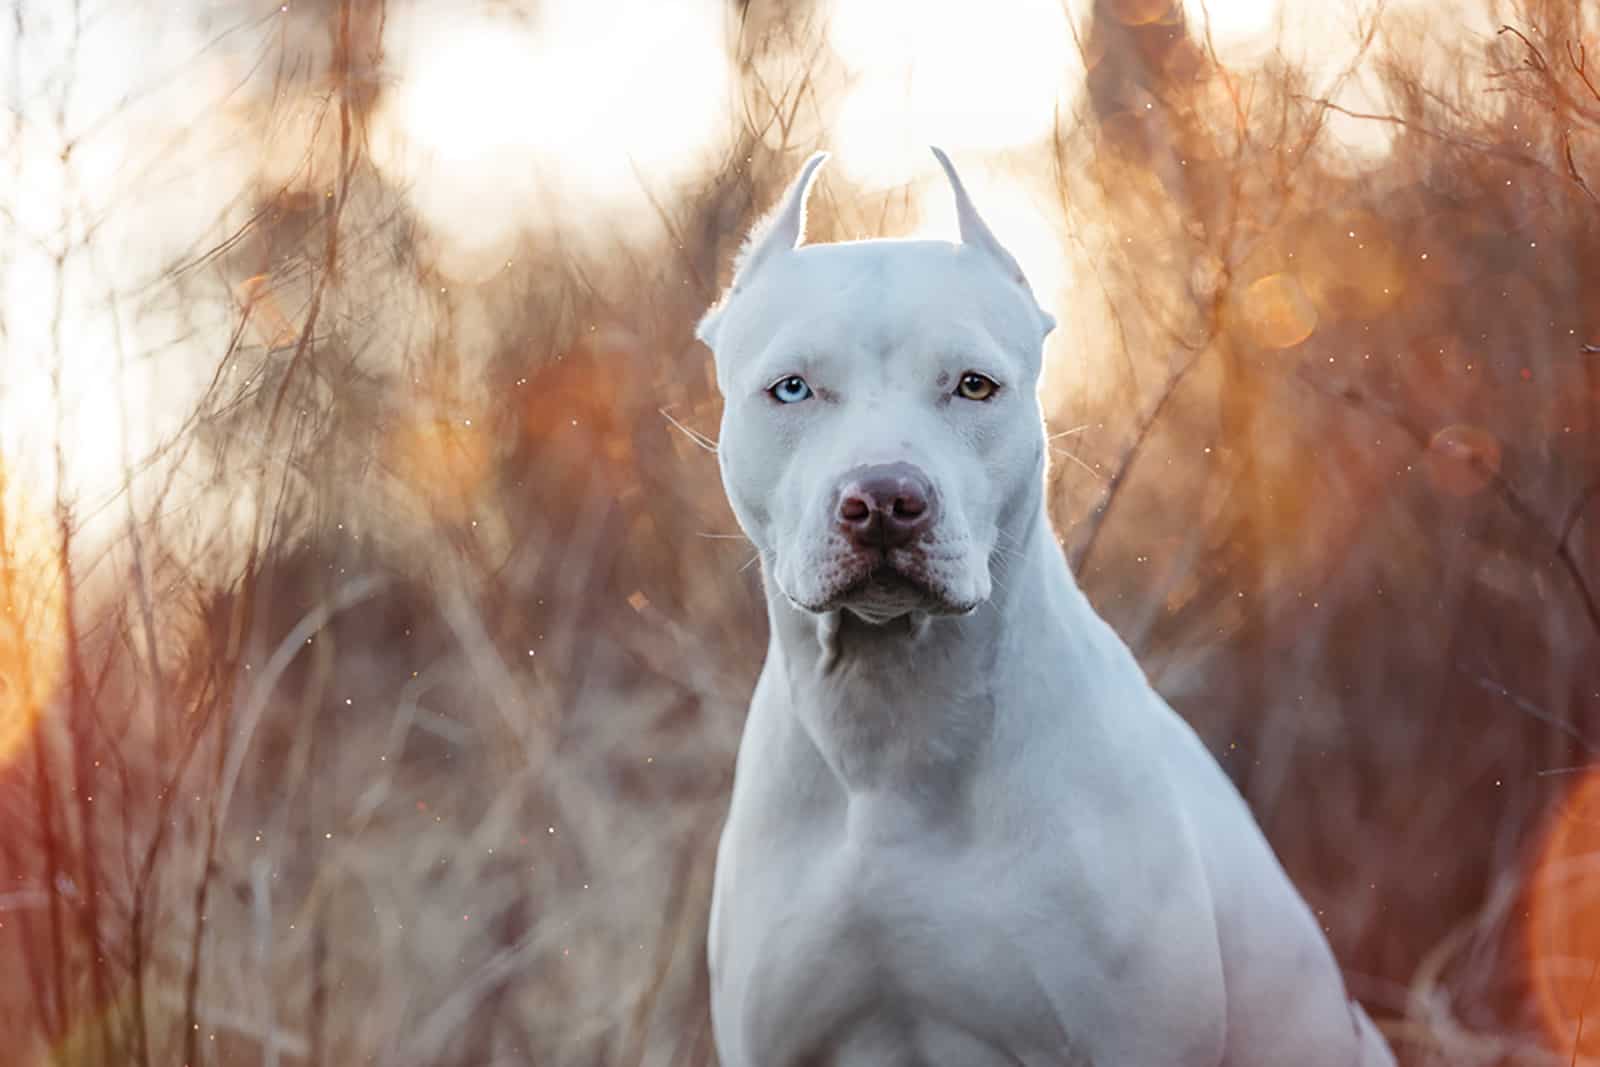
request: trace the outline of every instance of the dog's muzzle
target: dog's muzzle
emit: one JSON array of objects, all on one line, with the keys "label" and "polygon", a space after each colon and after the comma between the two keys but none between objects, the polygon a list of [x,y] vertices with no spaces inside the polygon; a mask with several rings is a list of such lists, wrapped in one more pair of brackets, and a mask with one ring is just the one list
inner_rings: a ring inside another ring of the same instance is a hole
[{"label": "dog's muzzle", "polygon": [[838,582],[826,598],[827,607],[847,607],[871,621],[881,621],[911,612],[951,613],[964,611],[968,606],[952,604],[930,558],[941,515],[940,496],[926,473],[908,462],[859,466],[841,477],[835,490],[832,514],[839,552],[834,558]]},{"label": "dog's muzzle", "polygon": [[887,553],[891,550],[905,548],[932,530],[939,519],[939,499],[931,482],[921,469],[904,462],[857,468],[841,479],[835,516],[840,532],[858,549]]}]

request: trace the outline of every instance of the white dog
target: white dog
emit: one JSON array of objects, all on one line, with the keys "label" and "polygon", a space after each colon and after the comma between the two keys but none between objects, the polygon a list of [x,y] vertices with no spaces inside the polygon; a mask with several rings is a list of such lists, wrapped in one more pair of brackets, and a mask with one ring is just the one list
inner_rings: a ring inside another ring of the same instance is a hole
[{"label": "white dog", "polygon": [[948,158],[935,150],[956,194],[962,242],[881,240],[800,247],[807,190],[824,156],[816,155],[742,251],[731,290],[701,323],[725,401],[719,452],[724,486],[740,525],[759,551],[772,633],[751,706],[718,857],[708,942],[715,1038],[724,1067],[1079,1065],[1110,1067],[1381,1067],[1395,1060],[1362,1009],[1351,1001],[1319,925],[1282,870],[1240,796],[1197,737],[1150,686],[1130,651],[1081,595],[1049,526],[1043,501],[1046,442],[1035,391],[1051,317],[1039,308],[1019,268],[978,216]]}]

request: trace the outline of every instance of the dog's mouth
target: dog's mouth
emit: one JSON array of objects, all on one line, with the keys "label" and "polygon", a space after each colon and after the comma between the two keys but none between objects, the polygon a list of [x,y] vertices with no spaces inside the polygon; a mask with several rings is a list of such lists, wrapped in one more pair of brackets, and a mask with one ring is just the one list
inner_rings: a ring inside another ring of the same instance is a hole
[{"label": "dog's mouth", "polygon": [[880,624],[914,613],[933,615],[963,615],[975,610],[978,605],[955,599],[944,584],[934,578],[921,558],[895,552],[862,557],[843,579],[816,602],[808,603],[789,597],[802,610],[818,613],[844,609],[871,623]]},{"label": "dog's mouth", "polygon": [[881,566],[850,585],[835,598],[840,606],[860,616],[867,621],[881,623],[915,611],[926,610],[928,605],[943,600],[940,594],[924,579],[887,566]]}]

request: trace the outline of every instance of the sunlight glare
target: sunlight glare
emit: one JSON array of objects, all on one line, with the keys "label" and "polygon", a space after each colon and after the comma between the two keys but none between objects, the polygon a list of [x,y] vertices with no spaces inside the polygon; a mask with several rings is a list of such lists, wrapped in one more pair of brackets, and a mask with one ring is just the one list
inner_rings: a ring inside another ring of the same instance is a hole
[{"label": "sunlight glare", "polygon": [[569,1],[545,5],[529,30],[501,16],[472,18],[422,8],[390,32],[399,84],[374,117],[374,159],[391,176],[407,184],[421,213],[460,245],[499,256],[505,239],[524,229],[570,221],[573,207],[582,221],[628,209],[631,222],[650,210],[650,195],[658,196],[704,163],[717,133],[724,127],[730,74],[719,7],[709,2],[666,5],[639,2],[603,5]]},{"label": "sunlight glare", "polygon": [[950,151],[998,151],[1031,143],[1048,136],[1064,89],[1080,80],[1081,64],[1062,6],[1049,0],[1021,0],[1001,6],[973,0],[946,0],[933,4],[909,0],[883,0],[877,3],[839,3],[829,22],[829,43],[848,70],[852,85],[832,131],[840,168],[854,181],[873,190],[903,184],[924,171],[928,144],[938,144]]},{"label": "sunlight glare", "polygon": [[[194,308],[149,307],[148,286],[249,211],[240,191],[250,182],[249,144],[226,105],[239,80],[233,60],[181,11],[112,5],[74,31],[71,19],[31,21],[16,80],[6,86],[16,104],[0,180],[0,203],[26,205],[0,231],[0,322],[6,325],[0,369],[0,457],[12,482],[36,501],[53,501],[57,491],[86,503],[80,521],[89,525],[111,513],[93,508],[123,486],[127,465],[145,460],[185,419],[210,374],[191,360],[212,350]],[[57,487],[57,446],[65,484]],[[0,29],[0,55],[9,50]]]},{"label": "sunlight glare", "polygon": [[1461,4],[1447,4],[1434,0],[1340,0],[1325,4],[1300,3],[1290,7],[1282,0],[1181,0],[1192,32],[1203,38],[1207,33],[1221,63],[1237,71],[1258,66],[1277,53],[1311,74],[1311,97],[1327,95],[1334,106],[1325,116],[1327,135],[1342,151],[1333,161],[1352,171],[1360,171],[1387,156],[1399,128],[1395,124],[1361,116],[1386,114],[1391,107],[1370,57],[1361,56],[1363,28],[1381,16],[1390,27],[1399,19],[1420,13],[1436,20],[1440,8],[1449,6],[1454,23],[1468,23]]},{"label": "sunlight glare", "polygon": [[[1040,306],[1060,317],[1067,292],[1070,271],[1063,225],[1019,179],[995,172],[972,159],[955,158],[963,182],[992,232],[1019,263]],[[916,190],[919,222],[909,235],[913,238],[958,241],[959,228],[951,189],[943,173],[930,161],[931,173],[921,175]]]},{"label": "sunlight glare", "polygon": [[[0,303],[30,312],[12,316],[8,358],[0,363],[0,456],[13,480],[37,500],[53,500],[58,490],[80,509],[79,530],[84,534],[121,521],[122,511],[102,508],[185,423],[208,378],[194,356],[204,351],[199,341],[171,342],[192,324],[162,310],[129,311],[131,300],[105,292],[87,257],[72,257],[59,265],[37,252],[18,254],[0,278]],[[52,326],[53,310],[59,301],[61,322]]]},{"label": "sunlight glare", "polygon": [[1183,6],[1188,23],[1195,35],[1202,38],[1209,32],[1211,42],[1223,62],[1232,65],[1256,61],[1266,55],[1273,45],[1284,0],[1183,0]]}]

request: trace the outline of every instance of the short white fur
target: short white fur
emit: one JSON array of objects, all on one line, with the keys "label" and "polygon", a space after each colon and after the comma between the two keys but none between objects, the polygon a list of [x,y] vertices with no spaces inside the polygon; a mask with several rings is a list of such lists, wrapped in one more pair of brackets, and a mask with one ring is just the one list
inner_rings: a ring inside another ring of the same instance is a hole
[{"label": "short white fur", "polygon": [[[714,1036],[723,1067],[1078,1065],[1101,1067],[1393,1067],[1393,1055],[1347,990],[1319,925],[1281,868],[1239,794],[1189,726],[1153,691],[1130,651],[1079,592],[1043,508],[1045,434],[1035,393],[1050,316],[1039,307],[1016,263],[984,224],[946,157],[935,149],[957,199],[962,240],[803,244],[805,198],[825,156],[815,155],[741,253],[731,289],[701,323],[725,401],[719,449],[724,486],[740,525],[759,551],[770,626],[769,651],[750,707],[717,862],[708,944]],[[926,474],[940,501],[937,522],[902,560],[922,578],[916,588],[864,586],[864,565],[833,522],[841,482],[853,469],[907,463]],[[966,371],[1001,383],[994,397],[979,404],[950,394]],[[779,405],[766,390],[796,374],[812,388],[805,402]]]}]

